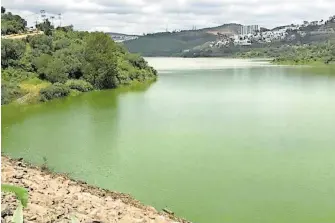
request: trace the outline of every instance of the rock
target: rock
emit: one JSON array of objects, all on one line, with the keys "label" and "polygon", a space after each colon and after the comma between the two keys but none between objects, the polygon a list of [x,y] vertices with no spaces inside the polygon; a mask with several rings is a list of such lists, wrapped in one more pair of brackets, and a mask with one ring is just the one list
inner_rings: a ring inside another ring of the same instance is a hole
[{"label": "rock", "polygon": [[131,217],[129,216],[125,216],[119,220],[118,223],[133,223],[134,221],[135,220]]},{"label": "rock", "polygon": [[132,222],[137,223],[144,223],[147,221],[144,219],[134,219],[134,221]]},{"label": "rock", "polygon": [[7,216],[12,215],[12,211],[10,209],[8,205],[4,204],[2,204],[1,211],[1,217],[3,218]]},{"label": "rock", "polygon": [[[20,161],[16,164],[20,167],[26,167],[26,165],[21,161]],[[27,172],[27,171],[26,170],[26,172]]]},{"label": "rock", "polygon": [[[71,216],[75,216],[79,222],[94,223],[106,223],[110,222],[131,223],[177,223],[172,220],[177,218],[170,214],[165,214],[162,218],[154,207],[145,206],[127,194],[104,190],[79,182],[74,181],[64,175],[42,172],[40,168],[36,168],[22,162],[13,161],[6,157],[1,157],[2,163],[2,183],[15,184],[29,189],[29,204],[24,210],[24,222],[28,223],[41,222],[48,222],[61,223],[70,222]],[[2,216],[1,223],[8,223],[10,222],[17,203],[15,196],[10,193],[1,193],[2,207],[1,214]],[[185,223],[188,221],[181,221],[181,223]],[[166,213],[173,213],[170,210]]]},{"label": "rock", "polygon": [[175,213],[170,210],[166,208],[161,209],[166,213],[172,215]]},{"label": "rock", "polygon": [[99,209],[96,208],[92,210],[89,214],[91,216],[95,216],[99,210]]},{"label": "rock", "polygon": [[150,206],[147,207],[148,210],[156,213],[157,211],[154,207]]},{"label": "rock", "polygon": [[36,217],[38,216],[34,215],[26,219],[29,221],[34,221],[38,218]]},{"label": "rock", "polygon": [[162,216],[160,216],[156,218],[154,222],[157,223],[168,223],[168,221]]},{"label": "rock", "polygon": [[13,178],[18,179],[22,179],[23,178],[23,174],[21,173],[17,173],[17,174],[13,176]]}]

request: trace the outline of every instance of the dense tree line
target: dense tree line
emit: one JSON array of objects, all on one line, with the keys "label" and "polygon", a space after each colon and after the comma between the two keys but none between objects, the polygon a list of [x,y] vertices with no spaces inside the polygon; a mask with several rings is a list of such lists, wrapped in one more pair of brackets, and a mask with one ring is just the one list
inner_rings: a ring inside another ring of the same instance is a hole
[{"label": "dense tree line", "polygon": [[335,41],[327,41],[327,42],[311,44],[297,45],[285,45],[277,47],[273,47],[254,49],[247,52],[238,53],[237,56],[247,58],[274,58],[274,62],[278,63],[299,64],[308,64],[316,62],[322,64],[322,63],[326,64],[335,63]]},{"label": "dense tree line", "polygon": [[[114,42],[108,35],[98,32],[93,33],[73,31],[72,27],[63,27],[43,35],[39,35],[29,36],[25,39],[20,40],[2,39],[1,45],[2,92],[2,102],[7,103],[23,95],[25,92],[20,91],[20,83],[28,79],[36,78],[52,83],[47,87],[40,91],[41,100],[49,100],[56,97],[62,97],[68,95],[71,90],[86,92],[95,89],[107,89],[129,84],[135,81],[141,82],[156,79],[156,71],[151,67],[147,63],[140,55],[131,54],[124,48],[120,45]],[[50,30],[54,28],[46,21],[38,26],[45,30]]]}]

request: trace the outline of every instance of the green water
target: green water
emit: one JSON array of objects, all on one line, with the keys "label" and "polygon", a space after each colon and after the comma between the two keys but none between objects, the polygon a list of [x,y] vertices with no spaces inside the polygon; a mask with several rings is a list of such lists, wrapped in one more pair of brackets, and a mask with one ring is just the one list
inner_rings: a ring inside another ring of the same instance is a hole
[{"label": "green water", "polygon": [[50,167],[56,171],[69,173],[73,177],[106,188],[132,194],[138,199],[159,209],[167,207],[177,214],[195,222],[234,223],[335,223],[335,78],[330,77],[325,70],[270,66],[265,63],[236,60],[204,59],[149,58],[149,62],[159,70],[158,82],[140,88],[94,92],[32,106],[2,106],[2,151],[15,157],[23,157],[33,163],[42,164],[44,155]]}]

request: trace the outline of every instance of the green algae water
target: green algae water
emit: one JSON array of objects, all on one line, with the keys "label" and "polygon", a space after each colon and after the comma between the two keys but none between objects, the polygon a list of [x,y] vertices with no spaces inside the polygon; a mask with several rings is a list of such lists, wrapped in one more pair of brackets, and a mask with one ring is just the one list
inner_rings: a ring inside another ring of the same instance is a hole
[{"label": "green algae water", "polygon": [[199,223],[335,223],[335,74],[325,68],[315,69],[296,67],[275,66],[259,61],[216,59],[148,58],[149,63],[160,71],[158,81],[150,85],[125,89],[93,92],[37,105],[21,106],[2,106],[2,151],[13,157],[22,157],[33,163],[41,164],[45,156],[48,164],[54,171],[68,173],[73,177],[104,188],[132,194],[136,198],[159,209],[166,207],[178,215]]}]

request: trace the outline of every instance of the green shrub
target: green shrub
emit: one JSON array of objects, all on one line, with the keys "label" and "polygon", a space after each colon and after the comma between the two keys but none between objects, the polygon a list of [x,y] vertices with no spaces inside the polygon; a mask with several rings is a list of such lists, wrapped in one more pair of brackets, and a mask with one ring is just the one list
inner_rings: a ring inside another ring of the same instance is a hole
[{"label": "green shrub", "polygon": [[16,196],[17,200],[21,201],[20,202],[13,214],[12,222],[15,223],[23,223],[23,207],[27,207],[28,199],[28,192],[25,188],[17,186],[6,184],[1,184],[1,191],[4,192],[14,193]]},{"label": "green shrub", "polygon": [[67,81],[68,77],[68,73],[66,73],[65,63],[61,60],[57,58],[54,58],[53,60],[49,62],[45,70],[45,79],[51,82],[52,83],[57,83],[57,82],[61,83],[65,83]]},{"label": "green shrub", "polygon": [[1,184],[1,191],[3,192],[7,192],[14,193],[19,201],[20,201],[23,207],[27,207],[28,199],[28,193],[26,189],[21,187],[16,186],[7,184]]},{"label": "green shrub", "polygon": [[91,91],[93,90],[93,86],[89,83],[84,80],[79,80],[71,79],[66,82],[66,86],[67,86],[71,89],[77,90],[81,92],[86,92]]},{"label": "green shrub", "polygon": [[2,79],[6,81],[10,81],[19,82],[27,79],[32,78],[37,76],[37,74],[32,72],[28,72],[20,69],[15,69],[11,67],[8,68],[3,70],[2,71]]},{"label": "green shrub", "polygon": [[41,100],[42,101],[47,101],[55,98],[59,98],[67,96],[70,92],[70,88],[67,86],[63,84],[59,83],[56,83],[40,90]]},{"label": "green shrub", "polygon": [[17,83],[13,82],[8,82],[2,81],[1,86],[1,104],[7,104],[22,96],[23,96],[24,92],[18,85]]},{"label": "green shrub", "polygon": [[26,49],[26,43],[20,40],[4,39],[2,39],[1,42],[1,67],[4,68],[11,66],[16,66],[19,64],[19,60],[23,57]]}]

